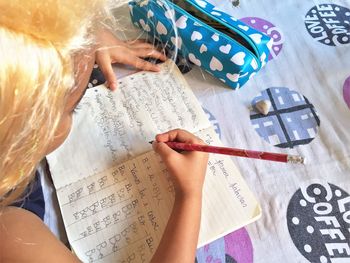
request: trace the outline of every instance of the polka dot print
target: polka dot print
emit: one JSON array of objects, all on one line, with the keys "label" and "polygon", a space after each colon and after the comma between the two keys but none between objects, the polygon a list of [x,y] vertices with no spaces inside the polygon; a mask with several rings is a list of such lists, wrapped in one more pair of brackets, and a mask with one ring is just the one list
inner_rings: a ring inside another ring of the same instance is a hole
[{"label": "polka dot print", "polygon": [[[251,123],[257,133],[266,141],[275,146],[282,148],[292,148],[296,146],[310,143],[316,136],[320,125],[320,120],[316,110],[311,102],[301,94],[287,88],[279,88],[270,88],[261,92],[258,96],[253,99],[250,115]],[[260,113],[255,106],[259,101],[268,101],[271,103],[271,107],[267,115]]]},{"label": "polka dot print", "polygon": [[288,205],[287,212],[287,224],[290,235],[294,244],[302,255],[310,262],[317,263],[336,262],[333,258],[339,258],[339,262],[350,262],[350,255],[346,252],[346,248],[350,247],[350,233],[348,230],[350,227],[350,195],[340,188],[330,183],[315,183],[301,188],[293,195]]},{"label": "polka dot print", "polygon": [[244,17],[246,18],[241,18],[240,20],[254,28],[268,35],[272,40],[272,46],[268,48],[270,48],[270,54],[268,58],[270,60],[278,56],[278,54],[282,51],[284,40],[283,33],[280,28],[279,28],[270,22],[261,18],[255,17]]},{"label": "polka dot print", "polygon": [[339,46],[348,45],[350,42],[350,9],[345,7],[333,4],[320,4],[311,8],[306,15],[304,20],[305,26],[308,32],[314,39],[323,44],[330,46]]},{"label": "polka dot print", "polygon": [[343,88],[343,96],[346,103],[350,110],[350,76],[345,80]]},{"label": "polka dot print", "polygon": [[[258,71],[265,65],[268,60],[269,45],[272,44],[269,37],[257,30],[232,17],[228,14],[206,1],[200,0],[194,0],[193,4],[205,9],[206,12],[223,23],[230,23],[231,27],[236,28],[243,31],[247,38],[251,39],[251,44],[240,45],[229,37],[223,35],[224,33],[215,31],[214,29],[209,30],[202,21],[197,21],[191,16],[180,8],[173,8],[171,5],[167,6],[163,6],[157,1],[142,2],[142,5],[135,1],[130,2],[133,23],[152,35],[161,42],[169,44],[172,50],[176,50],[180,55],[195,65],[199,66],[229,86],[234,89],[239,89]],[[254,52],[248,52],[249,47],[244,45],[254,45]],[[177,29],[177,33],[175,36],[173,28],[175,25]],[[152,10],[152,15],[149,14],[149,10]]]}]

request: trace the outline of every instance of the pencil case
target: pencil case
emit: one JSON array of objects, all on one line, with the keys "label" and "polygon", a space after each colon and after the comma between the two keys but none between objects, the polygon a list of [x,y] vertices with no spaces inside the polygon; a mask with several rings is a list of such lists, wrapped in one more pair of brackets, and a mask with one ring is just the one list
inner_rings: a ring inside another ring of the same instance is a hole
[{"label": "pencil case", "polygon": [[[155,38],[164,45],[173,49],[177,48],[179,53],[194,64],[199,66],[234,89],[240,88],[267,63],[272,43],[272,39],[266,35],[252,28],[204,0],[133,0],[129,2],[130,13],[133,24],[147,32],[151,37]],[[175,25],[177,30],[174,30]]]}]

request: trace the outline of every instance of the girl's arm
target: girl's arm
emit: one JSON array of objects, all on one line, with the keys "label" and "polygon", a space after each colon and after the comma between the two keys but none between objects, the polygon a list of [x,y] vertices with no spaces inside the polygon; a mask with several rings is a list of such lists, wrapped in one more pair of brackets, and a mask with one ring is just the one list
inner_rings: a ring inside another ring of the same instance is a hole
[{"label": "girl's arm", "polygon": [[198,241],[200,223],[202,196],[202,191],[208,159],[208,153],[193,152],[179,153],[169,148],[166,144],[161,142],[174,141],[203,144],[203,142],[188,132],[181,130],[174,130],[156,137],[157,142],[153,144],[155,151],[160,154],[168,169],[173,178],[175,189],[175,201],[173,209],[159,246],[152,259],[153,263],[163,262],[172,263],[178,262],[185,263],[193,263],[195,259],[195,254]]},{"label": "girl's arm", "polygon": [[32,262],[38,263],[43,262],[58,263],[65,262],[69,263],[74,262],[80,262],[64,245],[55,237],[41,220],[41,219],[32,213],[20,208],[12,207],[8,207],[1,211],[0,212],[0,262],[8,263],[17,262]]},{"label": "girl's arm", "polygon": [[193,196],[194,197],[176,198],[174,205],[173,210],[164,233],[159,246],[151,261],[153,263],[163,262],[172,263],[178,262],[179,263],[185,263],[189,262],[193,263],[195,260],[195,255],[198,239],[200,222],[201,204],[201,195]]},{"label": "girl's arm", "polygon": [[[159,246],[151,262],[165,262],[169,263],[178,262],[184,263],[189,262],[193,263],[197,244],[200,222],[202,190],[208,158],[208,153],[190,152],[181,154],[174,151],[162,142],[171,141],[176,141],[201,144],[202,142],[190,133],[180,130],[174,130],[156,137],[158,143],[154,143],[155,150],[160,154],[173,178],[176,193],[174,207]],[[73,255],[50,231],[40,219],[32,213],[19,208],[9,207],[0,212],[0,262],[79,262],[78,258]]]}]

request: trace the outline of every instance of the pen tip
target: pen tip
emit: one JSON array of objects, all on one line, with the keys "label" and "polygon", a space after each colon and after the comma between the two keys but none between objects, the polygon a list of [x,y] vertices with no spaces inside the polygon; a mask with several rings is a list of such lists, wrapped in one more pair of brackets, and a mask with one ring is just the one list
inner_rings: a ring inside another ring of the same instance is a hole
[{"label": "pen tip", "polygon": [[149,141],[149,144],[153,144],[153,141]]}]

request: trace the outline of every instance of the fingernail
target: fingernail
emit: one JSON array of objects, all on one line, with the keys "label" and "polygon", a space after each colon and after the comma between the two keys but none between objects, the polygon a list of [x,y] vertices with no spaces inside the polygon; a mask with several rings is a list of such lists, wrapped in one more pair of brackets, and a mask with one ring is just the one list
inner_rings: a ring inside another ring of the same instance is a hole
[{"label": "fingernail", "polygon": [[111,83],[110,87],[111,89],[111,90],[115,91],[117,88],[117,84],[115,83]]}]

